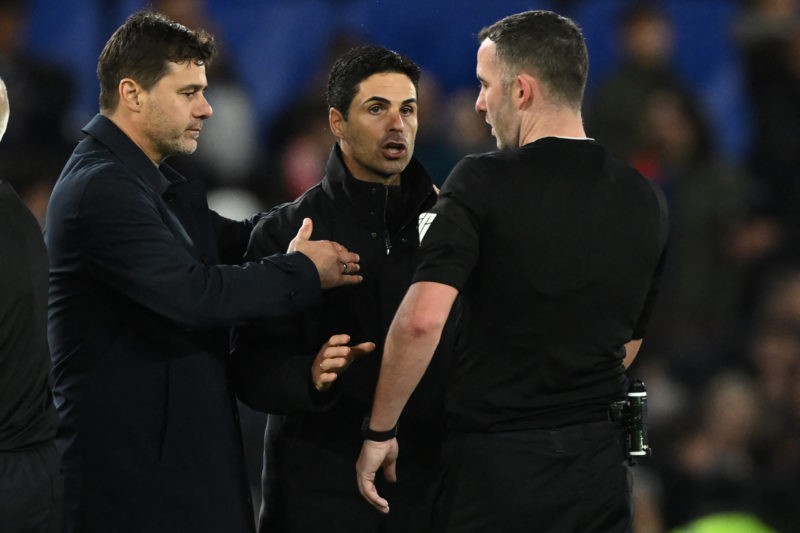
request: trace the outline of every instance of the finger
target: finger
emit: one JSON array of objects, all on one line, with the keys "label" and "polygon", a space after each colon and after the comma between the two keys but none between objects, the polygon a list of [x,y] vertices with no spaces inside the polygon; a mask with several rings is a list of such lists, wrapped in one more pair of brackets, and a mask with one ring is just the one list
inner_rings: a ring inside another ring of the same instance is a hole
[{"label": "finger", "polygon": [[371,342],[365,342],[354,346],[351,349],[350,355],[354,358],[363,356],[373,351],[376,347],[375,343]]},{"label": "finger", "polygon": [[340,276],[338,285],[355,285],[363,281],[363,276],[359,275],[353,275],[349,274],[347,275],[342,275]]},{"label": "finger", "polygon": [[326,344],[329,346],[338,346],[345,345],[350,342],[350,336],[347,334],[335,334],[329,338]]},{"label": "finger", "polygon": [[397,481],[396,466],[396,462],[392,462],[387,465],[383,468],[384,474],[384,478],[388,481],[393,483]]},{"label": "finger", "polygon": [[374,507],[381,512],[385,514],[389,513],[389,507],[388,502],[385,498],[380,497],[373,482],[370,480],[365,479],[360,476],[358,478],[358,485],[361,495]]},{"label": "finger", "polygon": [[333,371],[340,370],[350,364],[351,360],[344,356],[334,356],[325,359],[319,363],[319,368],[324,372],[329,372]]},{"label": "finger", "polygon": [[326,372],[322,374],[321,373],[318,380],[320,385],[324,386],[328,386],[334,382],[338,378],[339,374],[334,372]]},{"label": "finger", "polygon": [[337,253],[339,262],[343,263],[347,263],[349,265],[353,264],[357,264],[360,260],[360,256],[358,254],[344,250]]},{"label": "finger", "polygon": [[360,266],[358,263],[354,263],[350,262],[352,263],[343,263],[344,267],[343,270],[343,274],[351,275],[354,274],[360,270]]},{"label": "finger", "polygon": [[297,233],[296,238],[302,240],[309,240],[312,234],[313,230],[313,221],[309,218],[304,218],[302,224]]},{"label": "finger", "polygon": [[351,348],[347,346],[335,346],[333,347],[327,347],[324,351],[322,355],[323,360],[335,358],[343,358],[347,356],[350,352]]}]

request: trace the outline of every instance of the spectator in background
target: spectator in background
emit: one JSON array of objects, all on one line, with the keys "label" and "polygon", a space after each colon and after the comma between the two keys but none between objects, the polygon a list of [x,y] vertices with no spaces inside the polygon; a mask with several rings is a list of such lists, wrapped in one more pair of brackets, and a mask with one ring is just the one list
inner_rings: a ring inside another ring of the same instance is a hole
[{"label": "spectator in background", "polygon": [[43,58],[31,56],[25,46],[25,36],[29,6],[27,0],[3,0],[0,4],[0,72],[8,82],[9,97],[14,103],[14,125],[0,146],[0,162],[3,178],[13,185],[23,201],[43,227],[50,192],[63,163],[71,151],[73,140],[67,132],[67,116],[72,104],[73,92],[73,82],[68,73]]},{"label": "spectator in background", "polygon": [[758,510],[778,531],[795,531],[800,523],[800,508],[797,504],[800,499],[800,269],[796,265],[775,269],[770,273],[763,287],[763,295],[758,303],[750,349],[755,377],[764,406],[761,424],[763,429],[755,448],[755,456],[760,474],[755,481],[759,499]]},{"label": "spectator in background", "polygon": [[441,186],[456,163],[467,154],[487,152],[495,149],[495,143],[481,116],[474,111],[474,89],[460,89],[448,94],[443,93],[432,73],[423,73],[420,84],[420,97],[421,107],[420,123],[424,125],[419,135],[416,154],[429,170],[436,186]]},{"label": "spectator in background", "polygon": [[682,91],[686,89],[672,63],[673,41],[674,36],[672,24],[666,13],[656,4],[649,2],[631,2],[621,14],[616,31],[620,57],[620,63],[599,85],[590,100],[586,120],[588,134],[595,138],[617,157],[627,161],[634,152],[640,148],[643,140],[642,119],[652,94],[662,90]]},{"label": "spectator in background", "polygon": [[760,185],[753,202],[759,213],[776,225],[774,232],[781,238],[773,239],[769,264],[800,262],[800,252],[797,243],[800,238],[800,126],[800,39],[800,4],[795,0],[755,0],[750,2],[733,29],[745,67],[747,86],[752,107],[754,128],[749,158],[751,168]]},{"label": "spectator in background", "polygon": [[[60,531],[60,514],[62,486],[59,455],[54,444],[57,421],[48,379],[51,364],[47,342],[47,310],[48,260],[39,225],[31,213],[22,203],[11,185],[0,177],[0,530],[10,533],[55,533]],[[5,84],[0,78],[0,140],[6,130],[10,113],[9,100]]]},{"label": "spectator in background", "polygon": [[738,233],[747,223],[750,179],[744,170],[724,160],[715,149],[712,133],[698,103],[685,92],[664,89],[651,92],[646,100],[640,116],[641,130],[640,147],[630,155],[632,165],[658,184],[665,193],[671,215],[671,231],[661,298],[652,318],[648,349],[669,356],[669,365],[683,383],[700,383],[720,366],[731,348],[738,345],[737,329],[740,325],[744,258],[735,257],[733,247]]},{"label": "spectator in background", "polygon": [[754,380],[740,370],[717,372],[695,397],[695,401],[684,414],[682,429],[675,439],[674,446],[663,449],[664,457],[660,459],[662,466],[661,473],[664,485],[664,504],[667,527],[674,527],[707,515],[735,512],[757,514],[757,467],[754,456],[754,447],[760,436],[763,408]]}]

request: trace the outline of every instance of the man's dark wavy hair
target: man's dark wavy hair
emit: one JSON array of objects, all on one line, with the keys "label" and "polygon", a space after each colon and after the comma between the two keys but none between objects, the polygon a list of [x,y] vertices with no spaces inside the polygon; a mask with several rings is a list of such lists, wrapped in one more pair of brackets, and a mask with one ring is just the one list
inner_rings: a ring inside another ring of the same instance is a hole
[{"label": "man's dark wavy hair", "polygon": [[190,61],[208,66],[216,55],[217,50],[214,38],[204,30],[193,31],[157,12],[145,10],[134,13],[114,32],[105,45],[99,57],[97,68],[97,74],[100,86],[99,106],[101,111],[110,112],[117,107],[119,98],[118,91],[119,82],[125,78],[132,78],[146,90],[151,88],[166,74],[169,62],[180,63]]}]

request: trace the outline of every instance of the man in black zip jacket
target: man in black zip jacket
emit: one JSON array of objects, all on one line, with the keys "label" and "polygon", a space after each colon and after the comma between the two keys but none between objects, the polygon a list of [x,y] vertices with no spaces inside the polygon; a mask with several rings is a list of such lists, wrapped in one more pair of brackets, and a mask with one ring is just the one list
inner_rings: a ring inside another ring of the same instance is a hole
[{"label": "man in black zip jacket", "polygon": [[[437,476],[439,437],[442,433],[443,385],[449,362],[450,328],[445,331],[439,354],[410,402],[402,420],[404,457],[402,482],[382,488],[393,495],[398,512],[388,516],[378,514],[360,498],[352,480],[352,466],[362,442],[361,423],[371,404],[386,331],[419,262],[418,215],[432,207],[437,197],[429,175],[413,155],[417,123],[417,88],[420,70],[412,61],[380,46],[364,46],[349,51],[333,65],[328,84],[329,123],[336,140],[321,181],[293,202],[276,207],[257,225],[252,234],[247,255],[255,257],[285,248],[298,224],[307,216],[314,220],[314,238],[333,239],[359,252],[364,280],[360,285],[326,292],[320,305],[291,320],[271,319],[241,332],[233,362],[240,398],[252,408],[270,413],[265,434],[264,494],[260,520],[261,531],[326,531],[331,532],[424,531],[429,528],[432,487]],[[375,348],[375,354],[359,357]]]}]

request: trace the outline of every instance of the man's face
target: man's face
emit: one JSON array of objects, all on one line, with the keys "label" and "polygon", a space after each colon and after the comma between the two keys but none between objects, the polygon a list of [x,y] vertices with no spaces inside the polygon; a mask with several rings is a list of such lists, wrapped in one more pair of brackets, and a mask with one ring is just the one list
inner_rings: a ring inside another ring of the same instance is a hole
[{"label": "man's face", "polygon": [[163,77],[148,91],[141,93],[143,138],[147,146],[142,147],[148,155],[158,164],[170,155],[193,153],[197,147],[197,140],[203,125],[203,121],[212,115],[212,109],[204,95],[207,83],[204,65],[198,65],[191,61],[181,63],[169,63],[167,74]]},{"label": "man's face", "polygon": [[496,139],[498,149],[505,149],[517,148],[519,144],[519,118],[513,106],[510,93],[510,86],[503,82],[501,66],[496,54],[496,44],[487,38],[480,45],[477,56],[476,74],[481,86],[479,94],[475,104],[476,111],[485,113],[485,120],[492,128],[492,134]]},{"label": "man's face", "polygon": [[344,120],[337,110],[332,109],[330,113],[331,129],[338,138],[345,163],[353,176],[360,180],[383,183],[395,181],[408,164],[413,154],[417,125],[417,95],[413,82],[403,73],[378,73],[364,79],[350,105],[348,119]]}]

